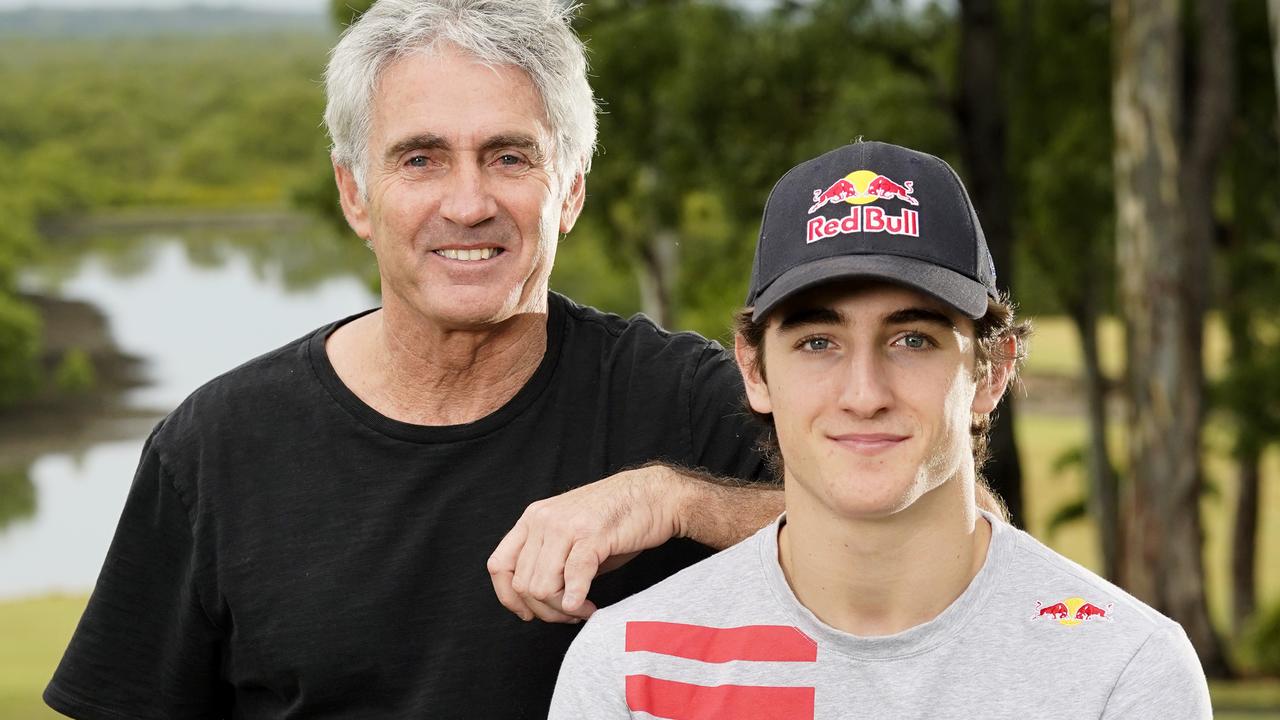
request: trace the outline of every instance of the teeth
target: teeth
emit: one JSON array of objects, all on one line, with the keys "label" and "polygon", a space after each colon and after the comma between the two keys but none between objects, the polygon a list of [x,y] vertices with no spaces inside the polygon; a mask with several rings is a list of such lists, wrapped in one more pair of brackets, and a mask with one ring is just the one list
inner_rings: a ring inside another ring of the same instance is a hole
[{"label": "teeth", "polygon": [[452,260],[471,261],[487,260],[495,256],[501,252],[501,249],[489,247],[490,248],[462,249],[445,249],[434,251],[439,255]]}]

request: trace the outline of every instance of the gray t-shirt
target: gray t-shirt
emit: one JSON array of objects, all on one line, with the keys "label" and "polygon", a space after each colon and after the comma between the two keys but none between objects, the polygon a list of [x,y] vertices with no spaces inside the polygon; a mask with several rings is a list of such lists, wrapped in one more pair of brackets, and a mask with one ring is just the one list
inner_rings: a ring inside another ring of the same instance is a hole
[{"label": "gray t-shirt", "polygon": [[799,603],[777,562],[779,520],[745,541],[593,616],[573,643],[561,668],[549,718],[732,718],[736,720],[866,718],[1070,718],[1157,718],[1167,720],[1211,718],[1206,679],[1182,627],[1098,576],[1053,551],[1025,533],[986,515],[994,531],[985,565],[959,598],[933,620],[889,637],[857,637],[826,625]]}]

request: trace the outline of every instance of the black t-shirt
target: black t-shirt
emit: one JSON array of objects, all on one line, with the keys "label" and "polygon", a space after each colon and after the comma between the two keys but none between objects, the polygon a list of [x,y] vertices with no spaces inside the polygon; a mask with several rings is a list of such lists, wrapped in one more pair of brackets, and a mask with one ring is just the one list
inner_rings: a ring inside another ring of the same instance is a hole
[{"label": "black t-shirt", "polygon": [[[741,380],[723,348],[692,333],[666,334],[642,317],[624,321],[551,294],[546,355],[530,380],[504,407],[473,423],[442,428],[391,421],[363,403],[339,379],[325,354],[325,339],[343,322],[335,323],[240,367],[199,389],[158,426],[148,440],[116,534],[85,614],[44,697],[53,708],[78,718],[545,718],[559,663],[578,627],[519,620],[496,601],[485,560],[529,503],[654,459],[750,479],[765,473],[752,448],[757,428],[741,408]],[[590,597],[602,606],[638,591],[710,553],[690,541],[673,541],[596,580]]]}]

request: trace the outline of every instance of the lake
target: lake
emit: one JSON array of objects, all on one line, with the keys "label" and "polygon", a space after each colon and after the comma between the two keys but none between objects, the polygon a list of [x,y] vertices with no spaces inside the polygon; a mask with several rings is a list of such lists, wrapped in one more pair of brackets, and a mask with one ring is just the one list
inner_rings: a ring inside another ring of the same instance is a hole
[{"label": "lake", "polygon": [[118,405],[126,410],[107,413],[76,422],[21,438],[29,454],[16,467],[0,467],[0,528],[0,599],[91,590],[112,536],[147,434],[156,421],[207,380],[333,320],[378,305],[368,279],[375,261],[359,240],[299,217],[239,218],[230,216],[205,223],[157,223],[163,227],[110,228],[55,242],[49,258],[22,277],[23,290],[86,302],[100,310],[119,349],[144,360],[145,384],[122,392]]}]

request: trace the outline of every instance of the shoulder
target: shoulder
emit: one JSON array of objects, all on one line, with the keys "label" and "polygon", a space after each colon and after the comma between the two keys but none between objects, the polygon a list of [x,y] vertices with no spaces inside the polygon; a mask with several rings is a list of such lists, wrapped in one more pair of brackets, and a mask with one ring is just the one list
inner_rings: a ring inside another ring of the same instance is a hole
[{"label": "shoulder", "polygon": [[690,331],[673,332],[663,328],[640,312],[628,318],[577,303],[566,297],[553,293],[550,300],[562,308],[575,339],[586,343],[603,345],[623,358],[632,353],[643,353],[664,355],[672,359],[697,360],[706,355],[727,357],[727,351],[717,342]]},{"label": "shoulder", "polygon": [[1061,603],[1069,612],[1068,620],[1079,620],[1083,623],[1103,621],[1112,623],[1139,642],[1158,631],[1181,630],[1175,622],[1113,583],[1048,547],[1028,533],[1006,525],[1003,530],[1012,533],[1011,573],[1021,586],[1035,595],[1040,604],[1037,613],[1049,606]]},{"label": "shoulder", "polygon": [[163,456],[209,439],[227,438],[268,425],[283,412],[302,403],[313,393],[323,392],[310,356],[311,345],[317,337],[325,338],[335,327],[353,318],[346,318],[316,329],[281,346],[256,357],[210,380],[195,390],[163,420],[154,437],[154,443]]},{"label": "shoulder", "polygon": [[769,539],[765,533],[777,532],[777,524],[771,523],[751,537],[688,567],[643,591],[596,612],[586,626],[597,633],[608,634],[619,631],[631,622],[641,621],[716,626],[731,624],[750,624],[760,622],[777,607],[776,603],[762,601],[762,596],[770,593],[762,560]]},{"label": "shoulder", "polygon": [[997,629],[1010,657],[1024,663],[1039,655],[1051,654],[1065,663],[1075,663],[1080,675],[1075,681],[1115,684],[1136,659],[1152,648],[1185,636],[1180,625],[1122,588],[1051,549],[1028,534],[1004,524],[1000,529],[1004,567],[990,602],[983,611],[983,625]]}]

